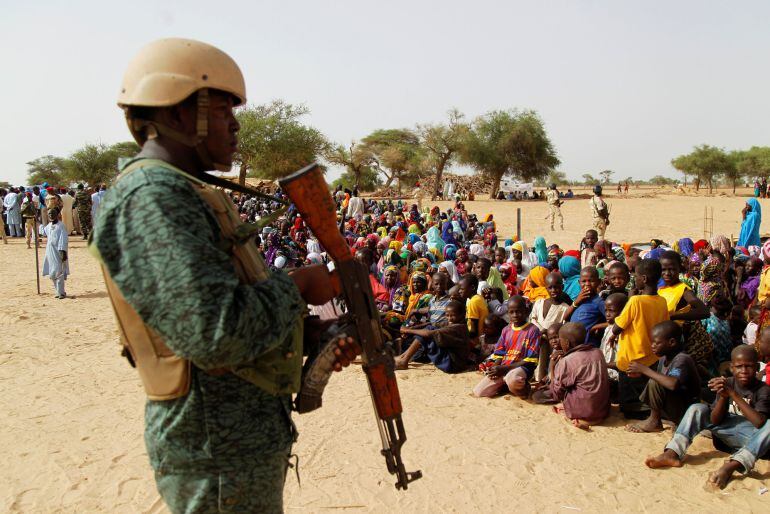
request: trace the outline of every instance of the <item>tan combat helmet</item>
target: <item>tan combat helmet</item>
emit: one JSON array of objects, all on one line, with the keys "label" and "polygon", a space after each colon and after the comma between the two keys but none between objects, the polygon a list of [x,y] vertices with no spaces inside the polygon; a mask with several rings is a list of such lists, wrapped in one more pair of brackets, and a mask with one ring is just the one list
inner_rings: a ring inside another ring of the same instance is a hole
[{"label": "tan combat helmet", "polygon": [[[137,142],[141,145],[148,139],[155,138],[159,134],[195,148],[204,164],[214,169],[228,170],[229,166],[212,162],[202,143],[207,135],[208,122],[209,88],[231,93],[236,99],[236,106],[246,102],[245,84],[241,70],[231,57],[214,46],[198,41],[179,38],[168,38],[155,41],[142,48],[130,63],[123,78],[118,104],[124,111],[130,131]],[[197,92],[197,123],[195,135],[184,134],[154,121],[142,119],[134,108],[168,107],[178,104]]]}]

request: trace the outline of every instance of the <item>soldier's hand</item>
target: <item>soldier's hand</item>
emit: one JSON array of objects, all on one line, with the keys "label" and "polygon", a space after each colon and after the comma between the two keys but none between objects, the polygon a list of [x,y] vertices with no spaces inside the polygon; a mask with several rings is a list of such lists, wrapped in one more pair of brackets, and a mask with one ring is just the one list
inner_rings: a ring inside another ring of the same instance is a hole
[{"label": "soldier's hand", "polygon": [[335,343],[338,347],[334,349],[336,360],[334,364],[334,371],[340,371],[345,367],[346,367],[361,353],[361,349],[357,342],[356,343],[352,337],[339,338]]}]

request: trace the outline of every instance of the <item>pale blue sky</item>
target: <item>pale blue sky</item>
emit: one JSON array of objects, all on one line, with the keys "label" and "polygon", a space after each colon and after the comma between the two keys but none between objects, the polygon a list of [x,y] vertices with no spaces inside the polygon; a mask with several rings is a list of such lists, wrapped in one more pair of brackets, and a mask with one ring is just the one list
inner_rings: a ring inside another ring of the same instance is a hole
[{"label": "pale blue sky", "polygon": [[130,138],[115,100],[125,64],[142,45],[159,37],[178,36],[203,40],[222,48],[239,62],[245,74],[250,102],[261,103],[274,98],[305,104],[313,111],[308,121],[335,141],[346,143],[377,128],[411,127],[417,122],[440,122],[449,108],[457,107],[470,118],[496,108],[534,108],[542,115],[562,162],[561,170],[573,177],[610,168],[620,177],[648,178],[656,174],[676,175],[668,161],[702,142],[734,149],[770,143],[770,1],[586,1],[474,2],[446,1],[231,2],[169,1],[54,1],[12,2],[0,0],[0,43],[2,118],[0,126],[0,179],[20,183],[26,176],[25,162],[45,154],[65,155],[86,142],[114,142]]}]

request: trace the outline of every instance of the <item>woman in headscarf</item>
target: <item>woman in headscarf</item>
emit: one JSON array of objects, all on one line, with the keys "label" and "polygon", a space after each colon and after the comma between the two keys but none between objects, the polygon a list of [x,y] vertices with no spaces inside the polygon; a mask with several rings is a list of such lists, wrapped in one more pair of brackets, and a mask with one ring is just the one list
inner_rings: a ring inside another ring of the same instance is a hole
[{"label": "woman in headscarf", "polygon": [[455,266],[457,270],[459,275],[464,275],[470,271],[470,266],[468,260],[468,252],[465,248],[461,248],[457,250],[455,261]]},{"label": "woman in headscarf", "polygon": [[416,241],[412,246],[412,251],[417,255],[421,256],[421,257],[425,255],[428,250],[427,244],[422,241]]},{"label": "woman in headscarf", "polygon": [[726,294],[725,282],[723,275],[724,266],[721,260],[716,255],[712,255],[704,262],[701,268],[701,273],[698,297],[707,305],[718,295],[722,295]]},{"label": "woman in headscarf", "polygon": [[440,251],[443,251],[445,244],[440,235],[439,230],[436,226],[432,226],[427,233],[427,241],[428,249],[436,248]]},{"label": "woman in headscarf", "polygon": [[524,295],[533,303],[540,299],[545,299],[550,297],[545,285],[546,278],[550,272],[548,269],[542,266],[536,266],[530,271],[527,282],[527,285],[524,291]]},{"label": "woman in headscarf", "polygon": [[459,283],[460,281],[460,277],[457,272],[454,263],[448,260],[440,263],[438,267],[438,272],[447,274],[451,283],[448,287],[449,288]]},{"label": "woman in headscarf", "polygon": [[454,236],[453,227],[451,221],[445,221],[442,226],[441,238],[446,245],[452,245],[456,246],[457,244]]},{"label": "woman in headscarf", "polygon": [[380,304],[380,310],[384,312],[391,310],[393,306],[393,300],[401,284],[399,269],[396,265],[388,265],[384,268],[381,283],[387,292],[386,300]]},{"label": "woman in headscarf", "polygon": [[306,257],[306,262],[308,265],[319,264],[323,264],[323,259],[320,253],[313,252],[309,252]]},{"label": "woman in headscarf", "polygon": [[483,238],[484,242],[484,246],[488,248],[495,248],[497,244],[497,235],[491,227],[486,229]]},{"label": "woman in headscarf", "polygon": [[689,238],[681,238],[677,243],[678,251],[683,258],[688,259],[693,254],[694,250],[694,245],[693,241]]},{"label": "woman in headscarf", "polygon": [[562,276],[564,284],[564,293],[567,294],[573,302],[580,293],[581,288],[579,282],[581,267],[580,262],[576,257],[566,255],[560,259],[558,265],[559,271]]},{"label": "woman in headscarf", "polygon": [[546,244],[545,238],[540,236],[535,238],[534,243],[534,253],[536,254],[538,261],[538,265],[542,266],[546,265],[548,258],[548,252]]},{"label": "woman in headscarf", "polygon": [[550,270],[554,271],[558,271],[558,261],[564,254],[563,250],[560,249],[558,245],[551,245],[548,252],[547,262],[547,266]]},{"label": "woman in headscarf", "polygon": [[761,206],[756,198],[749,198],[746,203],[742,211],[743,220],[741,225],[741,229],[737,245],[745,247],[753,245],[759,246],[761,243],[759,234],[761,221]]},{"label": "woman in headscarf", "polygon": [[484,255],[484,247],[478,243],[474,243],[470,245],[470,247],[467,253],[474,255],[478,257],[483,257]]},{"label": "woman in headscarf", "polygon": [[457,247],[453,244],[448,244],[444,247],[443,254],[443,259],[453,261],[456,259]]},{"label": "woman in headscarf", "polygon": [[489,274],[486,281],[480,282],[479,290],[481,290],[485,287],[492,289],[497,288],[501,289],[504,300],[508,300],[509,296],[508,290],[505,283],[502,278],[499,271],[496,267],[492,266],[490,269]]},{"label": "woman in headscarf", "polygon": [[496,223],[493,218],[493,214],[489,213],[484,217],[483,221],[485,228],[492,228],[492,232],[496,232]]},{"label": "woman in headscarf", "polygon": [[728,238],[723,235],[719,234],[713,236],[710,241],[710,245],[712,250],[717,251],[726,259],[730,260],[732,255],[732,250],[730,242]]},{"label": "woman in headscarf", "polygon": [[499,267],[499,271],[507,290],[509,296],[518,295],[519,292],[517,284],[517,272],[516,268],[513,264],[506,262]]},{"label": "woman in headscarf", "polygon": [[411,223],[408,227],[408,232],[410,235],[415,234],[419,236],[420,234],[421,236],[421,231],[420,226],[416,223]]}]

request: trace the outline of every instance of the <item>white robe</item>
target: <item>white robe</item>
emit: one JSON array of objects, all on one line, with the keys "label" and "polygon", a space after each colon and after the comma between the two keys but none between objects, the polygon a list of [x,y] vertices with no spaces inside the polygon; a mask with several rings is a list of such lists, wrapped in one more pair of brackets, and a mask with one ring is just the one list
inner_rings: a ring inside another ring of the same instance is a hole
[{"label": "white robe", "polygon": [[69,258],[65,261],[61,261],[60,251],[68,252],[68,235],[64,226],[61,222],[54,224],[50,223],[44,228],[44,233],[47,238],[46,250],[42,272],[43,276],[49,276],[53,279],[62,277],[66,278],[69,274]]},{"label": "white robe", "polygon": [[67,194],[63,194],[61,196],[62,206],[62,216],[64,224],[68,234],[71,234],[74,230],[73,208],[74,202],[74,198]]}]

